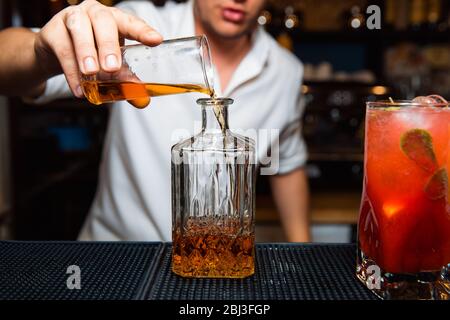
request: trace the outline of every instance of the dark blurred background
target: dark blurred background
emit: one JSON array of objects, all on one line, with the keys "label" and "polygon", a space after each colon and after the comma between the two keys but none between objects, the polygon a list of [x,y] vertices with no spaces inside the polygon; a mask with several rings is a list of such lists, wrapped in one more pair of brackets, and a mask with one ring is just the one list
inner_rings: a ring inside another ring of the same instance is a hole
[{"label": "dark blurred background", "polygon": [[[450,93],[450,0],[387,0],[381,1],[359,0],[324,0],[270,1],[257,21],[266,28],[280,44],[297,55],[305,65],[304,83],[301,88],[306,106],[303,121],[303,134],[307,142],[310,156],[307,169],[311,187],[311,207],[314,241],[346,242],[354,240],[363,176],[363,147],[365,102],[389,97],[407,99],[424,94],[438,93],[448,98]],[[59,101],[43,106],[28,105],[19,99],[7,99],[0,97],[0,239],[75,239],[87,213],[96,190],[97,174],[108,117],[108,108],[93,106],[87,102],[74,99]],[[56,13],[68,5],[80,2],[75,0],[24,1],[2,0],[0,4],[0,27],[14,26],[41,27]],[[266,177],[260,177],[258,181],[257,204],[257,241],[284,241],[283,236]],[[381,8],[381,30],[370,30],[367,25],[366,7],[374,3]],[[99,1],[110,6],[119,1]],[[165,1],[153,1],[158,5],[163,5]]]}]

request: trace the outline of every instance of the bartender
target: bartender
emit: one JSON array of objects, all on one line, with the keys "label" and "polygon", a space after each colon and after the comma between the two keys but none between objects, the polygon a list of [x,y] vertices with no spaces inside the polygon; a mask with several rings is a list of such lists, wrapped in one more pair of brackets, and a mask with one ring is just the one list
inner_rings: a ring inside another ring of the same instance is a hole
[{"label": "bartender", "polygon": [[[215,89],[218,96],[231,97],[236,101],[230,109],[230,128],[278,130],[282,133],[276,139],[261,139],[258,143],[258,159],[279,147],[276,174],[270,176],[272,191],[288,241],[305,242],[310,240],[308,212],[308,186],[304,168],[307,157],[305,145],[298,130],[290,130],[293,124],[299,124],[302,112],[300,89],[303,71],[302,64],[294,55],[283,49],[257,23],[257,18],[265,4],[265,0],[194,0],[180,4],[168,1],[163,7],[155,7],[151,1],[126,1],[113,8],[105,6],[93,0],[87,0],[79,5],[66,8],[53,17],[39,32],[21,28],[11,28],[0,32],[0,94],[17,95],[33,99],[37,104],[72,95],[83,97],[78,74],[94,74],[101,69],[110,72],[119,70],[121,63],[120,46],[123,39],[135,40],[150,46],[157,46],[164,39],[204,34],[208,37],[215,69],[219,77]],[[91,210],[79,236],[79,240],[154,240],[167,241],[171,240],[170,147],[177,142],[172,133],[181,128],[194,132],[193,124],[200,114],[191,94],[156,98],[151,101],[151,107],[141,110],[130,107],[126,102],[115,102],[112,108],[100,172],[100,182]]]}]

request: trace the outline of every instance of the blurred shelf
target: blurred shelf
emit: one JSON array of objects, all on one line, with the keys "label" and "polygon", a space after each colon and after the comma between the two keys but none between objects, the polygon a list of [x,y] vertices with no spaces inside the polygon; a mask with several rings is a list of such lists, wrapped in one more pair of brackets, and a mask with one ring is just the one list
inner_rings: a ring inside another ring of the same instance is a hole
[{"label": "blurred shelf", "polygon": [[341,81],[334,80],[330,80],[328,81],[304,81],[304,85],[314,87],[314,86],[327,87],[339,87],[341,86],[350,87],[354,86],[372,88],[373,86],[380,85],[384,85],[371,82],[355,81],[352,80],[350,81],[345,80]]},{"label": "blurred shelf", "polygon": [[[360,192],[317,192],[311,194],[310,202],[311,214],[311,222],[314,224],[357,224],[358,219],[361,194]],[[258,196],[256,202],[256,219],[257,223],[279,223],[280,219],[274,202],[270,196]]]},{"label": "blurred shelf", "polygon": [[95,106],[85,100],[72,98],[59,100],[43,105],[35,105],[26,103],[19,98],[10,98],[10,104],[11,142],[13,194],[13,210],[11,226],[12,237],[23,240],[36,239],[46,240],[55,239],[75,240],[91,204],[97,183],[98,169],[110,109],[107,105]]},{"label": "blurred shelf", "polygon": [[9,206],[2,206],[4,207],[0,207],[0,223],[1,225],[4,220],[8,215],[11,209]]},{"label": "blurred shelf", "polygon": [[338,152],[340,153],[310,153],[308,159],[310,161],[363,161],[364,159],[364,154],[362,153]]},{"label": "blurred shelf", "polygon": [[81,99],[69,98],[67,99],[63,99],[57,100],[47,104],[39,105],[24,103],[21,109],[22,112],[26,112],[29,111],[33,112],[38,111],[55,111],[68,112],[66,111],[75,112],[109,112],[109,104],[99,105],[94,105],[85,100]]},{"label": "blurred shelf", "polygon": [[49,173],[42,179],[38,183],[30,184],[26,190],[23,195],[22,201],[28,201],[33,198],[43,193],[47,190],[55,186],[59,185],[63,182],[73,177],[75,177],[88,165],[88,161],[80,161],[75,163],[68,166],[59,172]]},{"label": "blurred shelf", "polygon": [[288,33],[293,39],[300,42],[304,41],[309,42],[331,42],[335,43],[340,42],[358,42],[371,44],[375,40],[392,42],[393,41],[405,41],[428,42],[448,42],[450,39],[450,31],[418,30],[420,31],[396,31],[380,29],[382,30],[354,30],[332,31],[315,31],[287,30],[285,28],[273,27],[268,27],[267,29],[269,33],[276,35],[282,32]]}]

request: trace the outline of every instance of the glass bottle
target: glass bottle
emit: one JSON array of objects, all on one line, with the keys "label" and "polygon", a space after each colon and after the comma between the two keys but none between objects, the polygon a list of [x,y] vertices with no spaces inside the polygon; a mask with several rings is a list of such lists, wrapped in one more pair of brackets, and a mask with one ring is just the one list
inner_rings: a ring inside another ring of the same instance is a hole
[{"label": "glass bottle", "polygon": [[172,269],[174,273],[186,277],[241,278],[254,274],[254,227],[256,166],[255,161],[255,145],[252,139],[231,132],[228,127],[227,106],[233,103],[233,99],[200,99],[196,102],[201,106],[202,118],[202,128],[200,133],[173,146],[172,151],[172,233],[173,240]]},{"label": "glass bottle", "polygon": [[209,44],[205,35],[199,36],[166,40],[156,47],[149,47],[142,44],[128,45],[121,47],[122,64],[119,71],[113,73],[102,70],[95,74],[80,74],[81,85],[85,96],[93,104],[98,105],[117,101],[126,100],[138,108],[145,108],[149,103],[151,97],[192,92],[196,92],[213,95],[214,77]]}]

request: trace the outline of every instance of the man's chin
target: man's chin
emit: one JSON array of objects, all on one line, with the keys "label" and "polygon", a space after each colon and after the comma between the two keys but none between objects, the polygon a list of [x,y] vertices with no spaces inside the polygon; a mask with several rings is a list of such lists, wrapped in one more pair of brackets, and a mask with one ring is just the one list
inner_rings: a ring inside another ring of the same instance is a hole
[{"label": "man's chin", "polygon": [[226,27],[228,28],[219,28],[215,30],[215,33],[222,38],[230,40],[237,39],[250,33],[251,31],[247,28],[232,28]]}]

